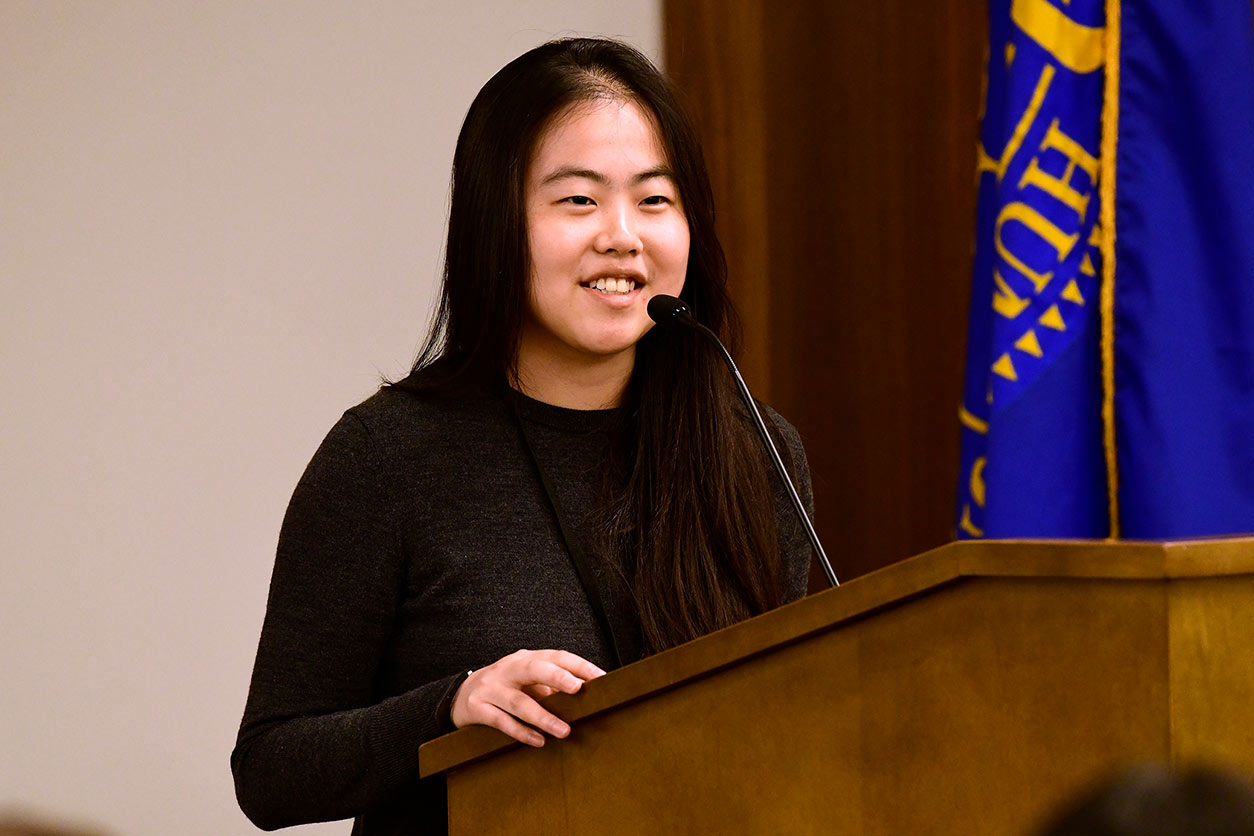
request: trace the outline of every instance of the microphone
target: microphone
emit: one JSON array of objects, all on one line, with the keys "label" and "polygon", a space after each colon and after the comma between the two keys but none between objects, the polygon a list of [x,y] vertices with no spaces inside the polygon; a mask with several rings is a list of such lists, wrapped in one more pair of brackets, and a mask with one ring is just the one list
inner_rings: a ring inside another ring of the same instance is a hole
[{"label": "microphone", "polygon": [[694,329],[701,333],[717,347],[722,358],[730,370],[760,438],[766,448],[775,467],[787,490],[793,506],[831,587],[839,587],[839,582],[774,443],[752,396],[729,352],[713,332],[694,318],[683,300],[667,295],[655,295],[647,303],[647,313],[654,322],[663,326],[677,323]]}]

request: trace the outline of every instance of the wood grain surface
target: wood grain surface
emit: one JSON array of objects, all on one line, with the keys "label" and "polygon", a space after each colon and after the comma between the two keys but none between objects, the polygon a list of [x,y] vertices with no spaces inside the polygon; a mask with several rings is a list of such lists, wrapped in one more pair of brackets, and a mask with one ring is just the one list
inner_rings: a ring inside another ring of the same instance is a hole
[{"label": "wood grain surface", "polygon": [[[816,495],[816,525],[841,578],[853,577],[952,540],[960,439],[959,410],[975,224],[975,170],[986,23],[984,4],[961,0],[767,3],[763,0],[687,0],[664,3],[665,64],[688,100],[703,137],[734,294],[746,319],[746,346],[739,359],[749,385],[800,429],[809,457]],[[812,589],[824,587],[816,570]]]}]

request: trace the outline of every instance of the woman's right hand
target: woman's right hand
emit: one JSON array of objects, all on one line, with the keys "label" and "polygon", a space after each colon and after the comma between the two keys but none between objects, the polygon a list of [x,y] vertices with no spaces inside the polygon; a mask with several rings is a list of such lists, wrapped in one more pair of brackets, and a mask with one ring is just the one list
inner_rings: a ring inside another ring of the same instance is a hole
[{"label": "woman's right hand", "polygon": [[468,724],[481,724],[491,726],[525,744],[537,747],[544,745],[544,738],[537,729],[559,738],[565,738],[571,730],[567,724],[540,706],[537,700],[556,692],[576,693],[585,681],[604,675],[604,670],[576,655],[562,650],[519,650],[483,668],[473,671],[455,693],[450,720],[459,728]]}]

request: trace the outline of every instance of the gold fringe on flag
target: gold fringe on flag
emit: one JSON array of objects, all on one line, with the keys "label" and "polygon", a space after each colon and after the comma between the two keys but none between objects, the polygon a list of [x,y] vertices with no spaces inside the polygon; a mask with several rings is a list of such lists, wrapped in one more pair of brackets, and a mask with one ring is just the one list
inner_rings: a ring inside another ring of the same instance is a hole
[{"label": "gold fringe on flag", "polygon": [[1106,461],[1108,501],[1111,539],[1120,537],[1118,493],[1118,477],[1114,407],[1114,302],[1116,217],[1115,208],[1116,186],[1116,156],[1119,116],[1119,75],[1121,20],[1120,0],[1107,0],[1104,44],[1105,76],[1099,177],[1102,272],[1100,293],[1103,443]]}]

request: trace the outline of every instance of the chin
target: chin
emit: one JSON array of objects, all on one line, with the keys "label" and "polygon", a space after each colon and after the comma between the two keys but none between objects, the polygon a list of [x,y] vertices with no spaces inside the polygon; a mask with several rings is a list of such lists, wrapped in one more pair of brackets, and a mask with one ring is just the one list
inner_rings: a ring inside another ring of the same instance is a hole
[{"label": "chin", "polygon": [[586,353],[601,358],[608,358],[617,356],[632,350],[638,342],[644,332],[635,332],[631,335],[610,339],[600,338],[583,342],[583,348]]},{"label": "chin", "polygon": [[621,324],[617,327],[600,329],[595,333],[586,334],[580,341],[585,350],[592,354],[603,355],[616,355],[633,348],[649,329],[634,323],[629,328]]}]

